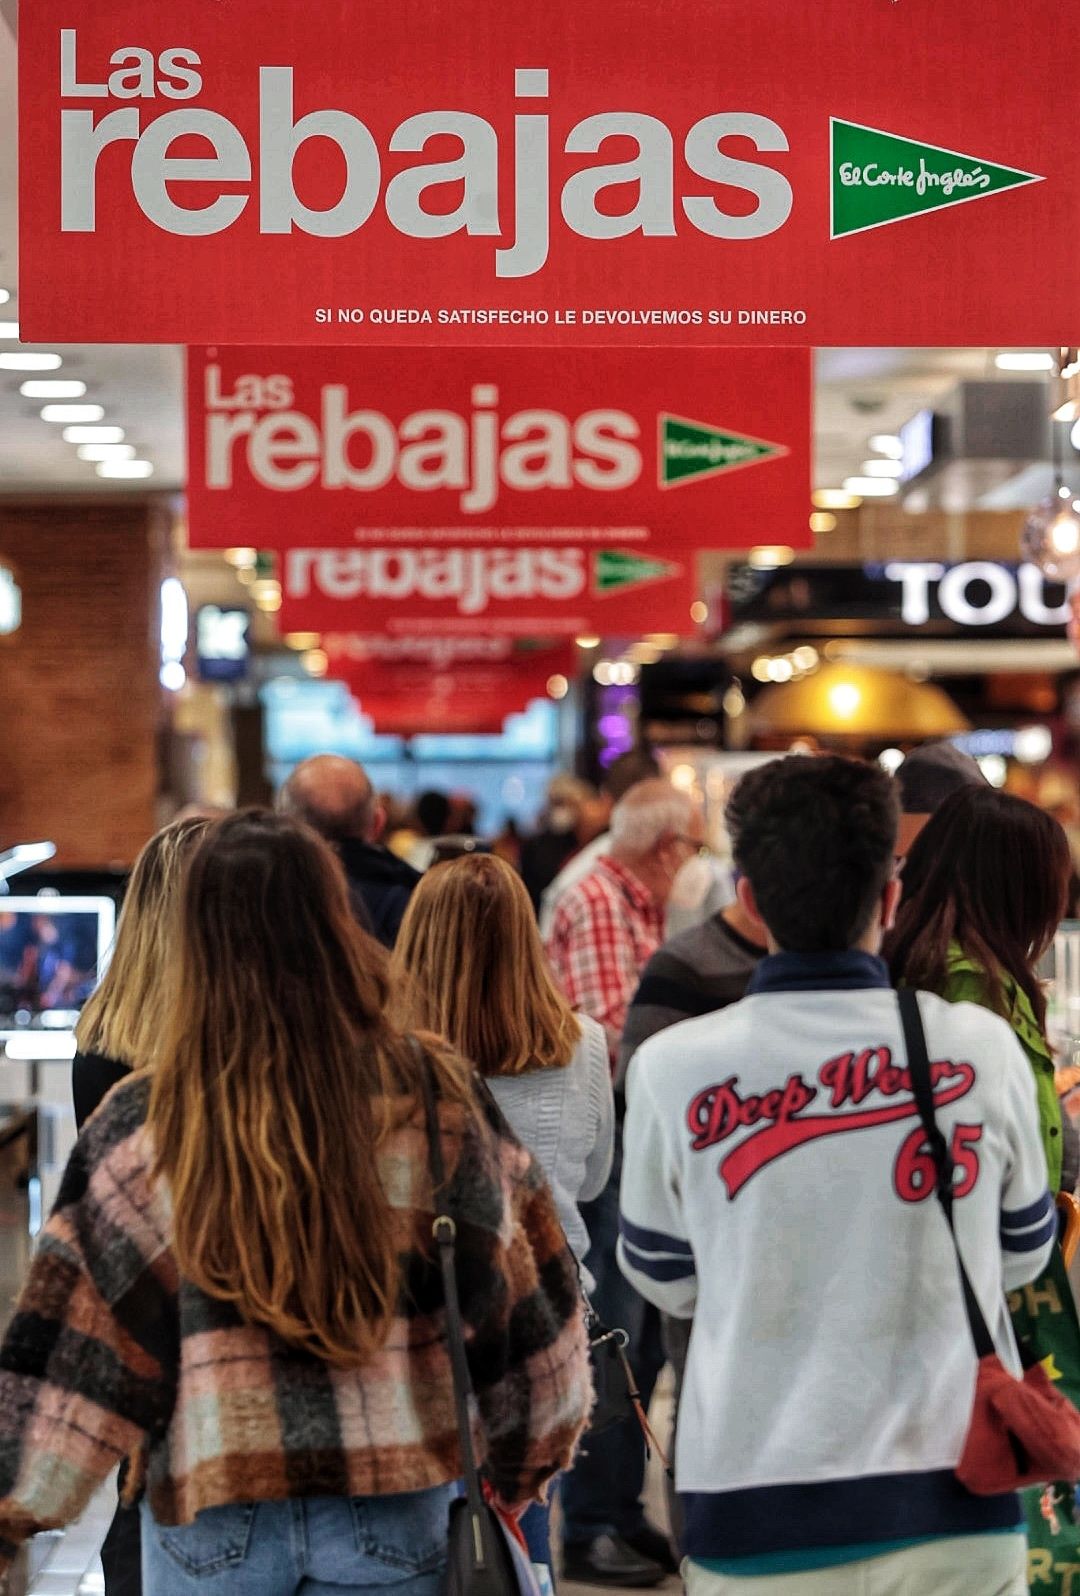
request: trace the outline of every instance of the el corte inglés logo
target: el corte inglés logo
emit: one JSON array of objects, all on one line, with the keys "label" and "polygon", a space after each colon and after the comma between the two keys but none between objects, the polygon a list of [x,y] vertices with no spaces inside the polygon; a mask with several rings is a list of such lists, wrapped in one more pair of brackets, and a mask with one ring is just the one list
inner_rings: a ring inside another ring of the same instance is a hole
[{"label": "el corte ingl\u00e9s logo", "polygon": [[669,578],[680,574],[682,567],[672,563],[617,550],[601,550],[594,557],[594,579],[595,591],[601,595]]},{"label": "el corte ingl\u00e9s logo", "polygon": [[922,143],[837,118],[831,118],[831,236],[835,239],[1042,181],[1042,177],[934,145]]},{"label": "el corte ingl\u00e9s logo", "polygon": [[659,486],[672,487],[706,476],[713,476],[760,463],[789,453],[788,447],[670,414],[661,414],[659,421]]}]

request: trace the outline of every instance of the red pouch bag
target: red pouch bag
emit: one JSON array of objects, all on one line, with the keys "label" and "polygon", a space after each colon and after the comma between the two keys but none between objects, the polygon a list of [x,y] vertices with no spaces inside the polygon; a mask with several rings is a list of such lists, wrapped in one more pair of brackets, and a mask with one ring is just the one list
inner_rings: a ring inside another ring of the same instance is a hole
[{"label": "red pouch bag", "polygon": [[972,1415],[963,1453],[956,1471],[959,1481],[975,1494],[990,1495],[1059,1480],[1073,1482],[1080,1478],[1080,1413],[1050,1380],[1042,1364],[1034,1364],[1018,1380],[993,1352],[980,1358]]},{"label": "red pouch bag", "polygon": [[956,1474],[961,1484],[976,1495],[996,1495],[1047,1482],[1080,1480],[1080,1413],[1050,1380],[1042,1364],[1035,1361],[1018,1380],[1002,1363],[972,1287],[957,1243],[953,1215],[953,1162],[935,1115],[931,1072],[916,992],[905,988],[898,995],[912,1088],[937,1174],[936,1193],[953,1240],[967,1318],[979,1362],[970,1424]]}]

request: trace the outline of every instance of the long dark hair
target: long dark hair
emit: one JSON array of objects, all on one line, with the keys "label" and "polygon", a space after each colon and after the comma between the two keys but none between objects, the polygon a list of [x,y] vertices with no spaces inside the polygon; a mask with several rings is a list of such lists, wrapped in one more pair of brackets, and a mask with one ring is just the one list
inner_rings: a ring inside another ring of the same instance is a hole
[{"label": "long dark hair", "polygon": [[[383,1344],[396,1309],[401,1232],[377,1165],[378,1150],[393,1128],[390,1101],[412,1095],[419,1067],[405,1039],[385,1018],[389,990],[385,953],[352,919],[344,874],[331,849],[309,828],[283,816],[252,809],[208,826],[187,868],[181,897],[173,993],[152,1078],[148,1124],[172,1198],[175,1254],[181,1273],[208,1294],[234,1304],[243,1317],[333,1364],[354,1367]],[[469,1101],[468,1077],[435,1047],[429,1053],[444,1098]]]},{"label": "long dark hair", "polygon": [[986,1004],[1008,1018],[1004,982],[1010,977],[1027,996],[1041,1030],[1046,1031],[1046,1002],[1034,968],[1052,940],[1066,909],[1071,863],[1068,841],[1060,824],[1033,804],[989,787],[968,786],[952,795],[932,816],[908,853],[903,872],[904,895],[895,927],[886,940],[885,951],[895,981],[941,994],[946,988],[949,947],[955,943],[986,974]]}]

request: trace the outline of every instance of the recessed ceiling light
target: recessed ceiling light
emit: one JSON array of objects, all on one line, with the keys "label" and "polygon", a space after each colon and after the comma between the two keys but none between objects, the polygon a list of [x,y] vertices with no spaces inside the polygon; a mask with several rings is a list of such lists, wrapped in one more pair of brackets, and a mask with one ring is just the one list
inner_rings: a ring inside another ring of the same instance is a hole
[{"label": "recessed ceiling light", "polygon": [[150,461],[139,459],[127,459],[99,463],[96,468],[97,473],[101,478],[126,479],[147,478],[153,474],[154,468]]},{"label": "recessed ceiling light", "polygon": [[864,462],[861,469],[863,474],[870,477],[891,478],[898,478],[902,475],[903,467],[901,461],[885,458],[874,458]]},{"label": "recessed ceiling light", "polygon": [[815,491],[812,495],[812,501],[815,507],[823,510],[854,509],[859,507],[859,496],[843,489],[833,488],[826,488]]},{"label": "recessed ceiling light", "polygon": [[19,338],[19,323],[16,321],[0,321],[0,339],[17,341]]},{"label": "recessed ceiling light", "polygon": [[868,445],[871,450],[890,459],[899,460],[903,458],[903,444],[899,436],[888,434],[879,434],[869,437]]},{"label": "recessed ceiling light", "polygon": [[54,379],[32,379],[21,384],[19,392],[23,397],[34,399],[73,399],[80,398],[86,394],[86,384],[78,380]]},{"label": "recessed ceiling light", "polygon": [[10,291],[4,288],[0,288],[0,304],[5,304],[9,302],[11,298],[11,294]]},{"label": "recessed ceiling light", "polygon": [[764,545],[751,548],[747,556],[748,564],[757,569],[775,569],[791,564],[795,559],[795,550],[788,546]]},{"label": "recessed ceiling light", "polygon": [[65,427],[63,434],[64,441],[74,444],[117,444],[123,442],[125,434],[122,427],[110,425],[98,426],[76,425]]},{"label": "recessed ceiling light", "polygon": [[0,353],[0,370],[23,371],[28,372],[58,370],[63,363],[60,355],[52,353],[17,352],[9,353]]},{"label": "recessed ceiling light", "polygon": [[135,455],[135,447],[129,444],[117,443],[115,444],[88,444],[80,445],[77,450],[78,459],[94,463],[132,459]]},{"label": "recessed ceiling light", "polygon": [[45,404],[40,413],[42,420],[52,423],[93,423],[104,419],[104,407],[98,404],[62,403]]},{"label": "recessed ceiling light", "polygon": [[845,480],[843,485],[846,492],[863,498],[878,497],[891,497],[899,492],[899,483],[894,479],[866,476],[855,476]]},{"label": "recessed ceiling light", "polygon": [[995,365],[1000,370],[1014,372],[1047,372],[1054,369],[1055,359],[1050,353],[1042,351],[1004,351],[995,356]]}]

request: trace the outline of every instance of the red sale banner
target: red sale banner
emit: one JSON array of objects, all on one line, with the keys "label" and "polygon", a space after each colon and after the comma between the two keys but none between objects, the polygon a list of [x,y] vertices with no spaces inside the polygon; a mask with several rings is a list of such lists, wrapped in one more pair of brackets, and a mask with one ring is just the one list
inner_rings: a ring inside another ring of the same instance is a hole
[{"label": "red sale banner", "polygon": [[433,15],[430,0],[351,4],[344,0],[157,0],[31,0],[20,13],[20,318],[31,340],[446,345],[521,343],[1076,344],[1080,339],[1074,260],[1080,225],[1080,149],[1068,86],[1080,76],[1080,29],[1068,26],[1059,0],[685,0],[675,9],[658,1],[480,0]]},{"label": "red sale banner", "polygon": [[570,350],[556,358],[547,350],[391,351],[221,348],[188,352],[188,523],[192,547],[256,546],[283,549],[309,540],[314,527],[323,546],[383,545],[415,541],[489,544],[545,541],[611,543],[652,554],[703,546],[744,548],[761,542],[809,547],[811,366],[808,350]]},{"label": "red sale banner", "polygon": [[499,731],[508,715],[523,711],[532,699],[544,697],[558,676],[568,680],[577,669],[576,650],[568,644],[516,646],[509,638],[474,638],[406,637],[401,639],[330,636],[324,639],[331,677],[345,681],[364,714],[370,716],[378,730],[406,736],[422,732]]},{"label": "red sale banner", "polygon": [[289,549],[280,562],[283,599],[279,620],[284,630],[385,632],[393,636],[431,635],[542,638],[648,632],[692,633],[690,608],[698,598],[693,554],[658,559],[614,546],[597,548],[582,543],[486,548],[420,543],[335,550],[309,547]]},{"label": "red sale banner", "polygon": [[528,702],[502,692],[496,695],[475,697],[465,704],[449,690],[443,695],[433,688],[418,695],[411,687],[399,694],[353,695],[354,702],[361,713],[371,720],[377,733],[404,737],[427,734],[456,735],[498,734],[502,732],[507,716],[525,711]]}]

